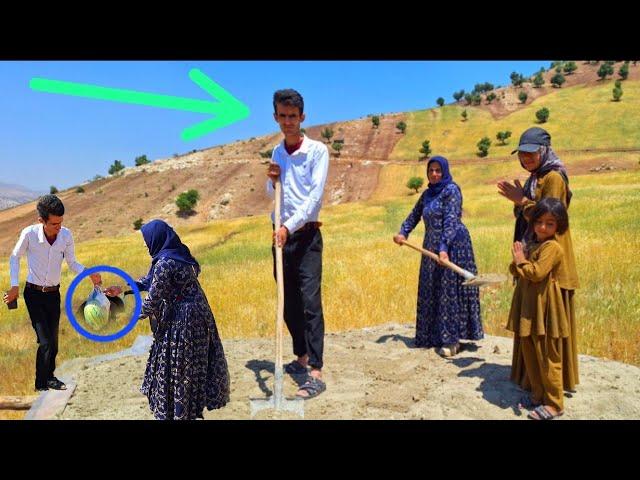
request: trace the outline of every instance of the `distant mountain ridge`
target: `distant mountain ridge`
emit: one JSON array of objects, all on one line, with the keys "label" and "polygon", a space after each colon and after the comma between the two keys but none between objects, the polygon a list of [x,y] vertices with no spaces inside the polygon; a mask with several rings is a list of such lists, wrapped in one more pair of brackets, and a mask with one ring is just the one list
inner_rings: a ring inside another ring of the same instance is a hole
[{"label": "distant mountain ridge", "polygon": [[45,192],[37,192],[20,185],[11,184],[0,182],[0,210],[8,208],[34,200]]}]

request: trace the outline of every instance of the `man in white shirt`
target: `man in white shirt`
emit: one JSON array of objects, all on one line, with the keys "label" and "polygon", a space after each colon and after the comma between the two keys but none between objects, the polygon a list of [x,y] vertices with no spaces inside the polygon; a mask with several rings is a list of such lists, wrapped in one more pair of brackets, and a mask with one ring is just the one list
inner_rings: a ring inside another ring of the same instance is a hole
[{"label": "man in white shirt", "polygon": [[[274,235],[274,241],[283,248],[285,302],[284,319],[293,341],[293,351],[298,358],[285,366],[287,373],[307,375],[305,383],[300,386],[297,396],[304,398],[312,398],[323,392],[327,388],[322,379],[324,336],[324,321],[321,297],[322,253],[323,245],[318,218],[328,171],[329,159],[328,149],[323,143],[310,139],[301,133],[300,125],[305,119],[303,98],[296,90],[288,89],[275,92],[273,99],[274,117],[284,135],[284,140],[273,150],[271,163],[268,170],[267,192],[273,197],[275,180],[280,177],[282,184],[282,198],[281,227]],[[275,261],[275,246],[272,253]]]},{"label": "man in white shirt", "polygon": [[[60,278],[63,258],[71,270],[78,274],[86,268],[76,261],[72,233],[62,226],[64,206],[56,195],[45,195],[39,199],[37,206],[38,224],[32,225],[23,229],[10,257],[10,270],[11,288],[4,296],[5,303],[10,303],[19,297],[19,279],[20,257],[27,254],[28,272],[24,294],[25,301],[33,327],[37,336],[38,347],[36,359],[36,369],[35,388],[39,391],[51,389],[63,390],[67,387],[54,376],[55,360],[58,350],[58,334],[60,314]],[[102,283],[100,273],[89,275],[94,285]]]}]

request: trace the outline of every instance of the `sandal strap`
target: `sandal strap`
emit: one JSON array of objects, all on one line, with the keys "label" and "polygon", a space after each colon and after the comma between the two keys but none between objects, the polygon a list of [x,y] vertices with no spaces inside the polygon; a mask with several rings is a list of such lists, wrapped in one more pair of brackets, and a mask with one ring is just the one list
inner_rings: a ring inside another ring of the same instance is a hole
[{"label": "sandal strap", "polygon": [[309,382],[306,382],[297,388],[299,388],[299,390],[310,391],[308,392],[315,391],[317,388],[317,386]]},{"label": "sandal strap", "polygon": [[307,391],[311,395],[317,393],[323,390],[324,384],[322,381],[311,376],[305,383],[299,386],[299,390]]},{"label": "sandal strap", "polygon": [[544,406],[545,405],[540,405],[533,410],[541,419],[545,420],[549,420],[554,418],[554,415],[549,412]]},{"label": "sandal strap", "polygon": [[314,389],[319,387],[318,381],[314,377],[310,377],[310,378],[306,380],[304,384],[303,384],[298,388],[303,389]]}]

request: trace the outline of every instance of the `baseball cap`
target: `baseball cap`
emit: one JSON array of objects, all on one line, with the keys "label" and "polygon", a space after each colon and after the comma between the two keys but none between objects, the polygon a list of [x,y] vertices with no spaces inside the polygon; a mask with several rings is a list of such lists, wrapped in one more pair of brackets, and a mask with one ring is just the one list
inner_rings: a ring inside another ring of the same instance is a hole
[{"label": "baseball cap", "polygon": [[551,140],[550,134],[545,130],[539,127],[532,127],[525,131],[520,138],[518,148],[511,152],[511,155],[519,151],[526,152],[534,152],[538,150],[541,145],[550,146]]}]

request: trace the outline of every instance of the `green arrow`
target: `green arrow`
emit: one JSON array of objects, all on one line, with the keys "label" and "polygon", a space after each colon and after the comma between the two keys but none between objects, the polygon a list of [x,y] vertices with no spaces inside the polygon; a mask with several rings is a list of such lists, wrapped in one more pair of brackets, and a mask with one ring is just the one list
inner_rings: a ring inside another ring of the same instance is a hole
[{"label": "green arrow", "polygon": [[193,69],[188,73],[191,80],[220,102],[214,102],[167,95],[163,95],[130,90],[110,88],[78,83],[53,80],[35,77],[30,80],[30,88],[37,91],[142,105],[208,114],[214,114],[215,118],[206,120],[183,130],[181,135],[182,139],[186,141],[195,139],[222,127],[232,124],[247,117],[250,112],[248,107],[198,69]]}]

